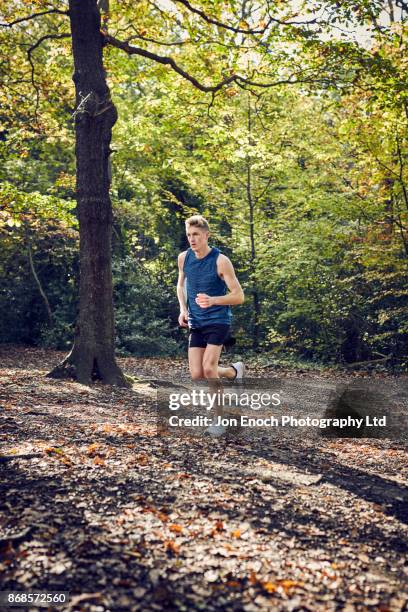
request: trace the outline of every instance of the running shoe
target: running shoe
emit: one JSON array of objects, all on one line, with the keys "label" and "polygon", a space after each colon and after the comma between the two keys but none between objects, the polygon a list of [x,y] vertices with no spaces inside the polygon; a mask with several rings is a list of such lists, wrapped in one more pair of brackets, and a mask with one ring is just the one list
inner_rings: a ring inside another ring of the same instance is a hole
[{"label": "running shoe", "polygon": [[237,362],[232,364],[232,366],[235,370],[236,371],[236,375],[234,380],[241,380],[244,378],[245,374],[245,366],[243,362]]}]

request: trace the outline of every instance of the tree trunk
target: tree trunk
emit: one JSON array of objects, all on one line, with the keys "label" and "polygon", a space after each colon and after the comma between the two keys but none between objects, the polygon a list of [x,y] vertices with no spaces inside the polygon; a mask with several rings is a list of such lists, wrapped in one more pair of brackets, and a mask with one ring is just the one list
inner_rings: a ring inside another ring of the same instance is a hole
[{"label": "tree trunk", "polygon": [[256,262],[255,233],[254,222],[254,203],[252,195],[251,168],[249,159],[247,162],[247,201],[249,209],[249,223],[250,235],[251,253],[250,266],[252,290],[251,291],[253,303],[253,318],[252,341],[252,347],[255,351],[258,347],[259,339],[260,302],[256,284],[255,276]]},{"label": "tree trunk", "polygon": [[111,259],[112,209],[109,193],[110,183],[110,166],[109,159],[112,128],[117,118],[117,112],[111,99],[103,64],[103,38],[100,31],[101,21],[97,0],[69,0],[69,7],[74,65],[74,80],[76,91],[75,129],[76,133],[76,192],[80,231],[80,303],[73,347],[68,356],[48,375],[52,377],[72,376],[82,383],[89,384],[93,378],[98,378],[107,383],[127,386],[126,380],[115,360],[114,351],[114,326]]},{"label": "tree trunk", "polygon": [[[249,210],[249,226],[251,251],[250,266],[252,290],[251,289],[253,304],[253,318],[252,341],[252,349],[257,350],[259,343],[259,325],[261,310],[259,296],[257,289],[255,277],[256,263],[255,231],[254,210],[254,201],[252,193],[252,172],[251,161],[248,156],[246,162],[247,167],[246,186],[247,203]],[[251,141],[252,125],[250,99],[248,93],[248,106],[247,111],[249,140]]]},{"label": "tree trunk", "polygon": [[35,267],[31,244],[30,240],[28,236],[27,230],[25,236],[25,240],[27,247],[27,252],[29,261],[30,269],[44,304],[47,313],[48,319],[48,323],[51,327],[53,323],[53,318],[52,313],[48,299],[43,288]]}]

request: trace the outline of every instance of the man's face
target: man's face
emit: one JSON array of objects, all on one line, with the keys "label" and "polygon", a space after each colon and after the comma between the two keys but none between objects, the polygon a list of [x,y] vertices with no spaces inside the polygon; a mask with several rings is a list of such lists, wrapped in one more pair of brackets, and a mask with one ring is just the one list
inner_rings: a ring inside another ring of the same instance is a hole
[{"label": "man's face", "polygon": [[209,232],[202,228],[195,226],[187,226],[186,231],[187,238],[190,245],[193,251],[200,251],[205,248],[208,243]]}]

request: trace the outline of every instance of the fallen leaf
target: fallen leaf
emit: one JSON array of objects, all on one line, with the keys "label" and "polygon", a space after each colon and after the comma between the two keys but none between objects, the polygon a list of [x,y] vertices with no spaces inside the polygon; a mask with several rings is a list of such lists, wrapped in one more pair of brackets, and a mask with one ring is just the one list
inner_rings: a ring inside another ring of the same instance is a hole
[{"label": "fallen leaf", "polygon": [[233,580],[231,580],[227,582],[226,585],[227,586],[231,588],[239,588],[241,585],[241,583],[237,581]]},{"label": "fallen leaf", "polygon": [[167,552],[170,552],[177,555],[179,554],[179,546],[172,540],[168,540],[166,541],[165,542],[165,548]]},{"label": "fallen leaf", "polygon": [[190,479],[191,477],[191,475],[187,473],[183,472],[177,474],[177,479]]},{"label": "fallen leaf", "polygon": [[259,581],[258,580],[255,573],[251,570],[250,572],[249,579],[250,584],[254,585],[258,584]]},{"label": "fallen leaf", "polygon": [[101,446],[99,443],[93,443],[87,448],[87,452],[88,456],[93,457]]},{"label": "fallen leaf", "polygon": [[139,465],[146,465],[149,463],[149,459],[147,455],[145,454],[140,454],[137,458]]},{"label": "fallen leaf", "polygon": [[279,586],[281,586],[284,590],[286,594],[294,587],[296,586],[300,586],[302,584],[295,581],[289,579],[279,580]]},{"label": "fallen leaf", "polygon": [[62,455],[64,454],[64,451],[62,449],[53,447],[47,447],[44,451],[46,454],[51,455],[53,454]]}]

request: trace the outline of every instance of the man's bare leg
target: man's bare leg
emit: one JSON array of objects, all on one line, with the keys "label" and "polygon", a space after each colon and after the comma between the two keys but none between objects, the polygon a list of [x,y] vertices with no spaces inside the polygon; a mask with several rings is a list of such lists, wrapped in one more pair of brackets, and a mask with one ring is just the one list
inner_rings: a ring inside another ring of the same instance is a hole
[{"label": "man's bare leg", "polygon": [[[215,363],[218,363],[221,353],[222,347],[218,347],[218,345],[208,345],[213,348],[206,352],[206,358],[204,356],[206,349],[198,347],[189,348],[188,353],[190,374],[193,380],[202,380],[205,378],[211,378],[215,379],[219,378],[234,379],[236,376],[236,370],[231,366],[225,367],[217,366],[217,370],[215,370]],[[210,376],[205,376],[204,367],[204,358],[206,361],[206,365],[209,369]]]},{"label": "man's bare leg", "polygon": [[214,380],[218,380],[219,376],[218,372],[219,368],[218,364],[220,357],[222,349],[222,345],[216,345],[208,344],[204,351],[202,362],[204,376],[208,381]]},{"label": "man's bare leg", "polygon": [[[222,384],[218,373],[219,369],[218,363],[222,350],[222,346],[208,344],[203,355],[203,369],[204,375],[208,382],[210,392],[217,395],[220,391],[222,394]],[[223,435],[226,431],[225,427],[221,425],[216,425],[218,418],[223,416],[223,406],[217,401],[215,401],[211,415],[214,423],[207,429],[207,433],[217,436]]]},{"label": "man's bare leg", "polygon": [[203,359],[204,353],[206,349],[198,347],[193,347],[188,349],[188,353],[189,365],[190,373],[193,380],[202,380],[205,378],[203,368]]}]

